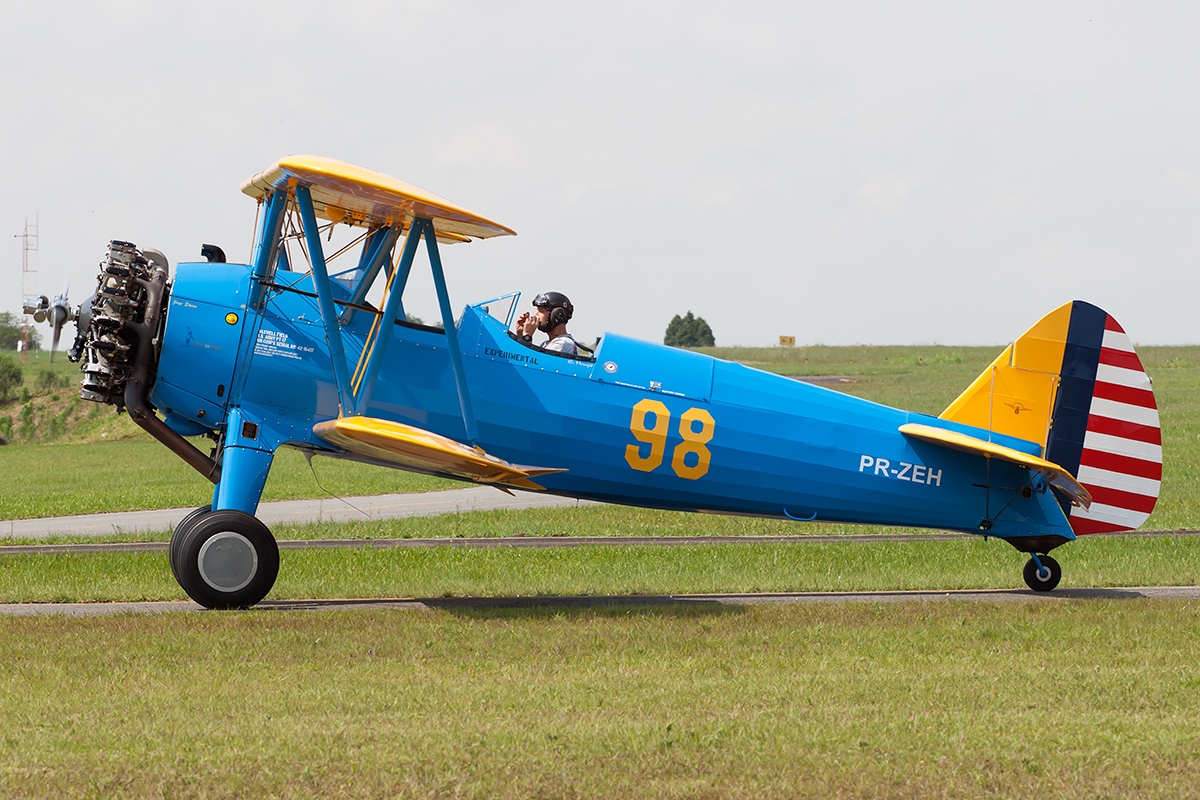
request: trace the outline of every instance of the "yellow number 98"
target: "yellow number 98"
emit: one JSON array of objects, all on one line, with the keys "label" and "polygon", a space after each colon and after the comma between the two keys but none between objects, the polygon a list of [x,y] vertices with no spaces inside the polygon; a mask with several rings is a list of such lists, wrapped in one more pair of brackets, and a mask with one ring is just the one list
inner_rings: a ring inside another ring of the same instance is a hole
[{"label": "yellow number 98", "polygon": [[[633,407],[630,431],[638,442],[651,445],[647,456],[641,456],[640,445],[627,444],[624,458],[634,470],[651,472],[662,464],[670,421],[670,412],[662,402],[651,399],[643,399]],[[654,422],[650,428],[646,428],[646,419],[650,414],[654,414]]]}]

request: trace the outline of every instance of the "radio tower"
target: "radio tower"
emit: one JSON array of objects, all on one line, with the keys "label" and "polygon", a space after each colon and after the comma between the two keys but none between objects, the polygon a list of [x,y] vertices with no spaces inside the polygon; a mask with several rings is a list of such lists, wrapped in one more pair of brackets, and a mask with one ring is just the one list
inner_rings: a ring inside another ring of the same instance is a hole
[{"label": "radio tower", "polygon": [[[13,237],[22,239],[22,298],[23,306],[29,306],[28,301],[36,291],[36,268],[30,265],[29,252],[37,252],[38,224],[35,216],[35,226],[30,227],[26,217],[23,233]],[[30,346],[30,332],[32,323],[28,313],[22,313],[22,347],[25,361],[28,362]],[[30,285],[31,281],[35,284],[31,292]]]}]

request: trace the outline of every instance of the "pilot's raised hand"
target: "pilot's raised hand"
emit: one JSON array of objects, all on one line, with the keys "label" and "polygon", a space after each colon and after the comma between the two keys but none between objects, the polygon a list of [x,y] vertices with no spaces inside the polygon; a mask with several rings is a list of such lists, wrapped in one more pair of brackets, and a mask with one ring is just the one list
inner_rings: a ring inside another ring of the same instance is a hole
[{"label": "pilot's raised hand", "polygon": [[533,333],[537,330],[537,319],[528,312],[523,312],[519,317],[516,323],[516,330],[517,334],[523,337],[532,337]]}]

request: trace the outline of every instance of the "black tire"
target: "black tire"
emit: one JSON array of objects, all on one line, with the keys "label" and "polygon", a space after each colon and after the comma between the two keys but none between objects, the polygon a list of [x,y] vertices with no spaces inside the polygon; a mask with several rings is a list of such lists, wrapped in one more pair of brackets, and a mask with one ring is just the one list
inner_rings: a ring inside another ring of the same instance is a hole
[{"label": "black tire", "polygon": [[211,511],[211,505],[197,508],[185,515],[175,527],[169,546],[169,560],[172,573],[176,580],[182,584],[182,580],[178,567],[178,553],[184,537],[190,528],[199,517]]},{"label": "black tire", "polygon": [[181,538],[176,563],[180,585],[191,598],[204,607],[212,609],[245,608],[258,603],[269,593],[278,575],[279,553],[277,545],[268,528],[252,515],[232,510],[219,510],[198,516]]},{"label": "black tire", "polygon": [[1044,570],[1043,574],[1039,575],[1039,570],[1036,562],[1031,558],[1024,567],[1024,578],[1028,586],[1036,592],[1047,592],[1056,588],[1062,578],[1062,570],[1057,561],[1048,555],[1039,555]]}]

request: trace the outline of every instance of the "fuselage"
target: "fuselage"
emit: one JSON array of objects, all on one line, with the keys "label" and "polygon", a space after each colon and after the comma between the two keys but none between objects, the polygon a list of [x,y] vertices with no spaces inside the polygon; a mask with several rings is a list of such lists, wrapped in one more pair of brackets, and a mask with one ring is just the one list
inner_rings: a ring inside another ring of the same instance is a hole
[{"label": "fuselage", "polygon": [[[893,408],[712,357],[611,334],[603,336],[593,359],[560,357],[511,339],[504,324],[478,306],[468,306],[456,326],[478,432],[477,444],[490,454],[517,464],[567,469],[537,479],[554,494],[657,508],[838,522],[943,528],[1003,537],[1048,536],[1074,537],[1056,497],[1041,486],[1027,492],[1031,474],[1017,466],[906,438],[897,428],[915,421],[991,440],[1026,453],[1041,455],[1040,445]],[[172,289],[152,401],[175,430],[188,436],[219,428],[229,417],[251,424],[261,447],[271,451],[284,444],[336,457],[346,456],[313,434],[313,424],[338,416],[338,392],[310,275],[281,271],[260,310],[250,300],[259,287],[244,264],[180,264]],[[461,441],[468,440],[445,333],[432,328],[397,322],[367,410],[368,415],[416,426]],[[342,337],[351,374],[376,316],[343,307]],[[343,286],[331,280],[336,300],[349,297]]]}]

